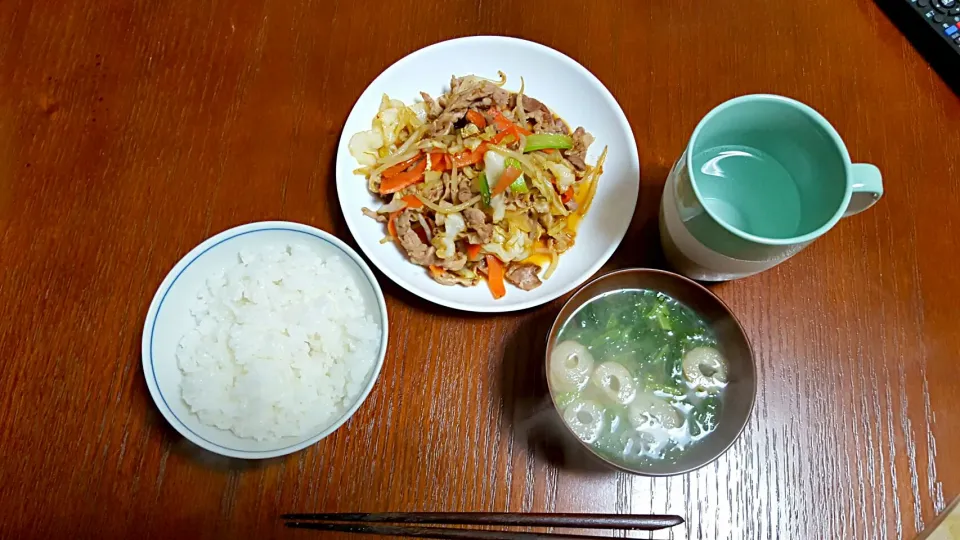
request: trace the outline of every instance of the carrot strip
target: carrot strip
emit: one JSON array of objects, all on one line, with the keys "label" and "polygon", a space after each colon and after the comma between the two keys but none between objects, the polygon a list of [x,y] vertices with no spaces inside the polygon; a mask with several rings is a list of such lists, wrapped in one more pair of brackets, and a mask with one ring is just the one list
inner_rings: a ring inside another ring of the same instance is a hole
[{"label": "carrot strip", "polygon": [[522,175],[522,170],[511,166],[506,168],[498,180],[496,185],[491,192],[491,197],[494,197],[506,191],[507,188],[518,178]]},{"label": "carrot strip", "polygon": [[467,120],[476,125],[479,129],[483,130],[487,124],[486,120],[483,115],[478,112],[474,110],[469,110],[466,114]]},{"label": "carrot strip", "polygon": [[412,158],[403,162],[396,164],[384,170],[381,174],[381,178],[388,178],[400,173],[408,169],[412,165],[419,159],[421,158],[420,154]]},{"label": "carrot strip", "polygon": [[436,265],[429,265],[428,268],[430,272],[433,276],[438,276],[443,274],[444,270],[440,267]]},{"label": "carrot strip", "polygon": [[407,171],[399,173],[389,178],[383,178],[380,185],[379,194],[383,195],[397,192],[408,186],[423,180],[423,174],[426,168],[426,159],[421,159],[413,168]]},{"label": "carrot strip", "polygon": [[504,278],[504,271],[502,262],[493,255],[487,255],[486,259],[488,270],[487,283],[495,299],[502,298],[506,293]]},{"label": "carrot strip", "polygon": [[474,151],[465,151],[455,155],[451,155],[450,158],[452,165],[460,168],[478,163],[483,160],[483,156],[487,149],[486,144],[481,143]]},{"label": "carrot strip", "polygon": [[412,194],[408,194],[401,198],[407,204],[407,208],[414,209],[418,209],[423,207],[424,205],[419,198]]},{"label": "carrot strip", "polygon": [[430,170],[435,171],[441,171],[445,170],[449,168],[446,163],[447,159],[447,154],[438,152],[430,152],[431,160],[431,165]]},{"label": "carrot strip", "polygon": [[479,244],[468,244],[466,252],[467,252],[468,260],[472,261],[476,261],[480,259],[480,251],[482,246]]},{"label": "carrot strip", "polygon": [[499,131],[505,131],[510,129],[514,124],[508,119],[498,110],[493,110],[493,120],[494,124]]},{"label": "carrot strip", "polygon": [[533,134],[531,131],[512,122],[508,119],[497,109],[494,113],[494,123],[499,131],[506,131],[514,129],[525,136]]},{"label": "carrot strip", "polygon": [[395,223],[396,219],[402,211],[402,210],[390,213],[388,219],[388,231],[391,237],[397,240],[398,236]]},{"label": "carrot strip", "polygon": [[529,131],[512,124],[508,128],[495,135],[491,140],[494,144],[498,144],[509,137],[514,139],[507,142],[511,143],[517,141],[518,141],[522,132],[525,136],[532,134]]},{"label": "carrot strip", "polygon": [[561,195],[561,201],[565,204],[574,198],[575,194],[572,186],[569,186],[567,190]]},{"label": "carrot strip", "polygon": [[504,141],[508,137],[513,137],[513,140],[508,142],[512,142],[520,139],[517,135],[515,130],[511,129],[507,129],[496,134],[490,141],[495,144],[499,144]]}]

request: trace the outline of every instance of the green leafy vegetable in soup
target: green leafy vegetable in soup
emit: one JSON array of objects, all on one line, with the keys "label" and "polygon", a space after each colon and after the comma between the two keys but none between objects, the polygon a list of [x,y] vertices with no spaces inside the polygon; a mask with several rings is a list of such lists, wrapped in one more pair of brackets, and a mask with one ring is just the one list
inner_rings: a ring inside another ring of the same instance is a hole
[{"label": "green leafy vegetable in soup", "polygon": [[550,358],[549,375],[555,401],[565,421],[576,435],[599,452],[614,460],[630,465],[652,460],[672,459],[714,431],[718,424],[727,382],[728,363],[716,347],[715,335],[697,313],[669,296],[651,290],[620,290],[595,298],[580,308],[562,327]]}]

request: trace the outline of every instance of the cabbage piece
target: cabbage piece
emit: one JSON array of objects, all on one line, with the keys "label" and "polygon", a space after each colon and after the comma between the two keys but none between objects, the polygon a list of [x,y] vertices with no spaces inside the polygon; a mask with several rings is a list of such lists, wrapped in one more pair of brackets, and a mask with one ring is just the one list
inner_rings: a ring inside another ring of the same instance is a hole
[{"label": "cabbage piece", "polygon": [[474,123],[469,123],[459,130],[460,135],[464,140],[472,136],[477,135],[481,133],[480,129]]},{"label": "cabbage piece", "polygon": [[373,128],[381,134],[384,146],[392,146],[396,144],[405,129],[412,132],[424,124],[426,119],[426,112],[425,105],[418,103],[408,107],[402,101],[390,98],[384,93],[378,113],[372,123]]},{"label": "cabbage piece", "polygon": [[508,232],[499,226],[494,226],[493,237],[491,242],[483,245],[483,249],[487,252],[495,255],[506,263],[515,260],[521,260],[527,257],[530,245],[528,236],[521,230],[517,228],[511,228]]},{"label": "cabbage piece", "polygon": [[427,119],[427,108],[425,102],[417,102],[407,107],[407,109],[413,113],[416,119],[416,126],[420,126],[426,123]]},{"label": "cabbage piece", "polygon": [[444,220],[444,231],[440,233],[435,234],[431,242],[436,249],[436,255],[442,259],[447,259],[455,257],[456,253],[456,247],[455,242],[457,235],[466,231],[466,224],[464,219],[458,211],[454,213],[446,214]]},{"label": "cabbage piece", "polygon": [[[421,102],[408,107],[400,100],[391,99],[384,93],[377,113],[371,124],[373,129],[356,133],[351,137],[348,147],[351,154],[360,164],[369,167],[393,154],[404,154],[409,150],[409,146],[416,142],[419,137],[417,135],[426,122],[426,106]],[[406,141],[399,150],[395,149],[405,131],[407,134]]]},{"label": "cabbage piece", "polygon": [[566,192],[567,189],[575,183],[576,179],[574,172],[570,168],[563,164],[548,161],[544,161],[543,165],[553,174],[556,180],[556,184],[560,193]]},{"label": "cabbage piece", "polygon": [[476,272],[475,272],[465,265],[461,270],[455,272],[455,274],[467,279],[474,280],[479,279],[479,277]]},{"label": "cabbage piece", "polygon": [[484,141],[479,137],[471,137],[464,140],[463,143],[465,148],[470,150],[471,152],[476,150]]},{"label": "cabbage piece", "polygon": [[533,187],[539,191],[551,204],[554,208],[554,213],[558,215],[565,216],[569,214],[569,210],[565,207],[553,186],[546,180],[542,174],[542,169],[536,165],[531,159],[536,160],[536,163],[540,163],[543,158],[536,154],[524,155],[508,149],[502,146],[490,145],[489,150],[507,158],[512,158],[518,161],[522,165],[521,169],[528,177]]},{"label": "cabbage piece", "polygon": [[506,159],[504,156],[495,152],[488,151],[484,153],[484,161],[485,169],[488,185],[491,191],[494,189],[498,182],[506,167],[505,163]]},{"label": "cabbage piece", "polygon": [[534,227],[527,213],[523,212],[511,211],[513,212],[506,212],[505,219],[509,227],[518,229],[526,233],[533,232]]},{"label": "cabbage piece", "polygon": [[492,222],[497,223],[503,220],[505,215],[506,210],[505,193],[501,193],[490,200],[490,206],[493,211]]},{"label": "cabbage piece", "polygon": [[395,145],[403,128],[403,122],[401,121],[399,109],[387,109],[377,114],[373,122],[374,128],[380,132],[383,138],[385,145]]},{"label": "cabbage piece", "polygon": [[386,94],[382,95],[381,103],[377,112],[381,112],[390,109],[397,109],[402,108],[406,105],[400,100],[388,98],[390,97]]},{"label": "cabbage piece", "polygon": [[356,132],[351,138],[348,145],[350,154],[362,165],[371,166],[375,165],[379,156],[378,151],[384,144],[384,140],[381,134],[376,130]]},{"label": "cabbage piece", "polygon": [[433,183],[440,181],[442,176],[442,172],[438,171],[429,170],[424,173],[424,184],[432,186]]}]

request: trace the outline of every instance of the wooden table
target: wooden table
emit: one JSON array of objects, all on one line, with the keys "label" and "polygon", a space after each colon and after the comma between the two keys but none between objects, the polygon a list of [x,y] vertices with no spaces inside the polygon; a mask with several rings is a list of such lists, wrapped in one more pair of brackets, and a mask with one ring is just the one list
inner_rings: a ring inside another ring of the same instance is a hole
[{"label": "wooden table", "polygon": [[[391,1],[260,0],[248,2],[7,0],[0,3],[0,485],[0,535],[58,538],[318,537],[278,527],[277,514],[286,511],[426,510],[676,512],[689,522],[671,538],[910,538],[960,491],[958,232],[960,228],[960,102],[872,2],[729,0],[711,2]],[[429,43],[478,32],[534,39],[568,54],[593,71],[617,97],[634,127],[642,164],[641,195],[630,232],[608,268],[662,265],[655,219],[662,182],[699,118],[715,105],[740,93],[773,92],[804,100],[828,117],[847,142],[855,159],[877,164],[885,174],[886,195],[872,211],[844,221],[801,255],[762,275],[713,287],[741,318],[758,354],[760,382],[756,408],[742,439],[722,459],[692,474],[653,480],[583,465],[567,441],[546,428],[550,417],[539,378],[543,336],[561,301],[520,314],[473,317],[426,304],[380,276],[390,306],[391,342],[382,376],[361,411],[331,438],[287,458],[255,463],[218,458],[185,442],[159,415],[147,392],[141,369],[140,338],[147,305],[164,274],[188,249],[218,231],[253,220],[284,219],[315,225],[351,242],[333,193],[334,149],[348,111],[366,84],[393,61]]]}]

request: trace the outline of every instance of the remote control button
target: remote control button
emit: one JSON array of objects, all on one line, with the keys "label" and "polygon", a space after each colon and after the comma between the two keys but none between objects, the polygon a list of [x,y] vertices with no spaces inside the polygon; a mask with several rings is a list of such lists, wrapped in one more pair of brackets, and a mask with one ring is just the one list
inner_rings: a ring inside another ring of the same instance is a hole
[{"label": "remote control button", "polygon": [[922,8],[926,8],[930,6],[930,0],[917,0],[917,5]]},{"label": "remote control button", "polygon": [[945,15],[944,15],[940,13],[936,13],[933,17],[933,20],[938,23],[943,23],[946,19]]},{"label": "remote control button", "polygon": [[946,8],[950,8],[955,6],[956,4],[956,0],[938,0],[938,2],[942,7]]},{"label": "remote control button", "polygon": [[957,5],[949,10],[949,15],[960,15],[960,5]]},{"label": "remote control button", "polygon": [[951,26],[946,29],[945,32],[947,36],[953,36],[953,35],[958,33],[958,30],[956,26]]}]

